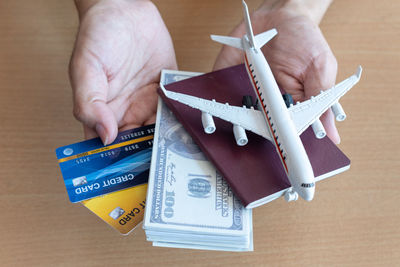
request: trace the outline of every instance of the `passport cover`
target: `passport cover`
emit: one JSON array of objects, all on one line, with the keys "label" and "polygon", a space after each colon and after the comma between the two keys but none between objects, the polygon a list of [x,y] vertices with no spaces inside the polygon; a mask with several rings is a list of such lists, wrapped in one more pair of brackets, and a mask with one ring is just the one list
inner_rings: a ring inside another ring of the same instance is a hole
[{"label": "passport cover", "polygon": [[[233,191],[246,208],[254,208],[281,196],[291,186],[275,148],[273,144],[262,137],[247,131],[248,139],[248,145],[241,147],[237,145],[233,133],[233,124],[214,117],[216,131],[212,134],[205,134],[201,121],[201,111],[197,110],[173,100],[166,98],[159,87],[158,92],[164,101],[201,149],[210,161],[214,164],[230,185]],[[198,76],[164,86],[168,90],[207,99],[236,106],[242,106],[242,95],[251,95],[255,100],[255,95],[243,63],[236,66]],[[348,169],[350,165],[350,161],[336,146],[328,137],[321,139],[316,139],[310,126],[301,136],[302,141],[311,163],[317,181],[328,177]]]}]

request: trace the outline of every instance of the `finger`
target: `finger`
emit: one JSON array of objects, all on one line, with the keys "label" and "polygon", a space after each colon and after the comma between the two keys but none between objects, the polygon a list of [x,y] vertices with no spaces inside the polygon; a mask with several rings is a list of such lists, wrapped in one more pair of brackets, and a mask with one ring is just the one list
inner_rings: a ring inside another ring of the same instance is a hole
[{"label": "finger", "polygon": [[336,127],[335,122],[335,118],[333,113],[331,109],[328,109],[325,113],[321,115],[320,120],[324,126],[326,132],[328,137],[336,144],[339,144],[340,142],[340,136]]},{"label": "finger", "polygon": [[74,99],[74,116],[87,127],[97,132],[105,145],[109,144],[116,138],[118,130],[116,118],[114,114],[107,104],[108,80],[101,65],[94,59],[89,58],[84,55],[79,55],[79,53],[74,53],[70,66],[70,76]]},{"label": "finger", "polygon": [[[119,126],[120,128],[129,125],[138,125],[140,126],[145,125],[148,120],[156,114],[157,106],[157,101],[158,97],[157,93],[158,83],[153,83],[136,90],[128,97],[126,99],[128,105],[124,114],[120,121]],[[112,109],[118,108],[112,102],[111,105]]]},{"label": "finger", "polygon": [[[335,58],[330,50],[323,53],[316,57],[308,67],[305,73],[304,84],[304,88],[305,98],[308,99],[312,96],[319,94],[321,90],[325,90],[331,88],[335,83],[337,71],[337,63]],[[328,137],[336,144],[340,143],[340,137],[336,127],[333,113],[330,109],[322,115],[320,119],[325,128]]]},{"label": "finger", "polygon": [[146,121],[145,121],[144,125],[154,124],[156,121],[156,114],[154,114]]}]

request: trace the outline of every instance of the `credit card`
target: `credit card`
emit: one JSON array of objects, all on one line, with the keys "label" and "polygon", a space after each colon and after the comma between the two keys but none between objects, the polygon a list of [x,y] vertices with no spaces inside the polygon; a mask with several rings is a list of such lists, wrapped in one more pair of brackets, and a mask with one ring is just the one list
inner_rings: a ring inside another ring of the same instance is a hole
[{"label": "credit card", "polygon": [[100,138],[96,138],[58,148],[56,150],[57,157],[69,198],[71,202],[78,202],[142,184],[147,183],[151,158],[154,130],[154,124],[119,133],[115,141],[111,145],[104,146]]},{"label": "credit card", "polygon": [[81,202],[82,204],[115,229],[124,235],[128,234],[143,220],[147,189],[147,184],[143,184],[137,186],[87,200]]}]

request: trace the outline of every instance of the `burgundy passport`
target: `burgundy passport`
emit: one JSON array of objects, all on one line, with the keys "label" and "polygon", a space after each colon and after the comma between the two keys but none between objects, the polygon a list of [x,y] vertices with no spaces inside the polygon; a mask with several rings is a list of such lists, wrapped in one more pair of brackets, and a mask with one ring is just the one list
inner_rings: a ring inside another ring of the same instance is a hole
[{"label": "burgundy passport", "polygon": [[[233,133],[233,124],[214,117],[216,131],[212,134],[206,134],[201,123],[201,111],[195,109],[165,97],[160,88],[159,93],[164,101],[201,149],[206,156],[216,167],[230,185],[233,191],[247,209],[259,206],[279,197],[291,186],[273,144],[262,137],[247,131],[248,139],[248,145],[241,147],[237,146]],[[243,64],[195,77],[167,85],[166,89],[172,91],[204,98],[209,100],[214,99],[219,102],[242,107],[242,95],[251,95],[255,99],[254,92]],[[310,160],[317,181],[347,170],[350,165],[350,161],[328,138],[316,139],[310,126],[301,136],[305,148]]]}]

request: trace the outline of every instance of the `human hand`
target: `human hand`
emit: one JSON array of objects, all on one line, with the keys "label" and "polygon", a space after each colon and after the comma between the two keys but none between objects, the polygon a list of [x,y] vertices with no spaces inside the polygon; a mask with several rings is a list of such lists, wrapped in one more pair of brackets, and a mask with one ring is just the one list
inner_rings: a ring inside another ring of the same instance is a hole
[{"label": "human hand", "polygon": [[123,130],[148,124],[154,123],[157,104],[157,90],[161,69],[166,68],[173,69],[177,67],[172,41],[167,29],[157,9],[150,1],[144,0],[123,1],[97,0],[77,0],[76,4],[80,15],[80,23],[79,30],[70,64],[70,77],[74,98],[74,116],[83,123],[86,139],[99,135],[105,145],[114,141],[119,130]]},{"label": "human hand", "polygon": [[[322,34],[318,26],[318,19],[321,19],[323,14],[319,16],[311,16],[305,9],[300,9],[296,6],[274,5],[274,7],[267,5],[272,1],[268,1],[252,14],[251,18],[254,34],[257,34],[273,28],[277,28],[278,34],[261,49],[269,63],[276,80],[280,88],[286,92],[292,95],[295,101],[304,101],[326,89],[332,87],[335,83],[337,71],[337,62],[330,48]],[[217,58],[214,69],[219,69],[238,64],[243,62],[243,52],[231,47],[224,46]],[[326,130],[328,136],[334,143],[340,143],[340,138],[336,128],[333,114],[330,109],[322,115],[320,119]],[[244,23],[242,21],[233,31],[231,35],[235,37],[242,37],[246,32]]]}]

